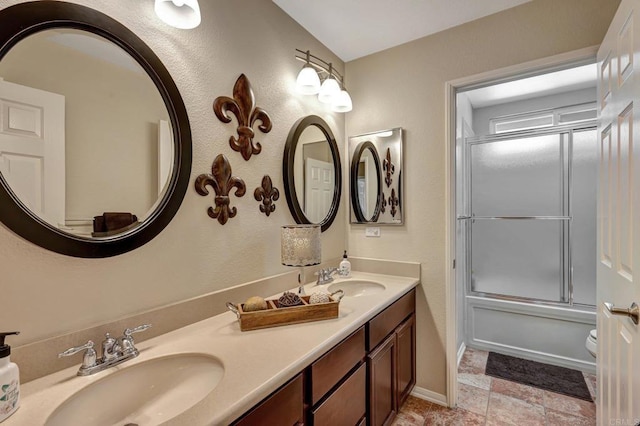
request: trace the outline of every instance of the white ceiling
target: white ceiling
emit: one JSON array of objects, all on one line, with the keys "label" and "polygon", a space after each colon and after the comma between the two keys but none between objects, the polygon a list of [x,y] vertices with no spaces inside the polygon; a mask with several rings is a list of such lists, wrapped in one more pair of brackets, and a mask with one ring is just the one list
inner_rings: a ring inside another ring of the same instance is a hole
[{"label": "white ceiling", "polygon": [[591,64],[549,73],[481,88],[465,92],[473,107],[480,108],[510,102],[561,93],[576,90],[596,87],[597,81],[597,64]]},{"label": "white ceiling", "polygon": [[[516,6],[531,0],[330,0],[314,1],[292,0],[272,0],[283,10],[345,62],[374,53]],[[298,46],[304,50],[305,46]]]}]

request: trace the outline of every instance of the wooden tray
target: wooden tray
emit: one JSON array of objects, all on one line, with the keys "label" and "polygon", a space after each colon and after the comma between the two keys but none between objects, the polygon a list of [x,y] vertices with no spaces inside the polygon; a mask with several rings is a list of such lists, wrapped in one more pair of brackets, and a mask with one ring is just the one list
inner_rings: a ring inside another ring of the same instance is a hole
[{"label": "wooden tray", "polygon": [[277,300],[266,300],[268,308],[266,310],[246,312],[243,310],[244,304],[235,305],[227,302],[227,307],[237,314],[241,331],[246,331],[272,327],[293,324],[337,318],[339,310],[339,299],[331,297],[332,302],[313,304],[308,303],[310,296],[301,296],[303,305],[291,307],[280,307]]}]

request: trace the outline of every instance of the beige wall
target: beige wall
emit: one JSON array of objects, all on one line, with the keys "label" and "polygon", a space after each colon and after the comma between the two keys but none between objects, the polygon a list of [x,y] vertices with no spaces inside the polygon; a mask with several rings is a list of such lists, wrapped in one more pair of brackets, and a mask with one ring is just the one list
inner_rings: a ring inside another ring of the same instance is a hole
[{"label": "beige wall", "polygon": [[[223,226],[207,216],[207,208],[213,203],[213,196],[200,197],[190,184],[183,202],[172,222],[151,242],[129,253],[106,259],[77,259],[48,251],[27,242],[0,224],[0,268],[2,272],[0,322],[3,328],[22,331],[10,344],[17,346],[114,320],[150,309],[291,270],[280,264],[280,225],[294,223],[285,200],[282,177],[282,160],[285,142],[290,128],[302,116],[313,114],[323,117],[331,128],[342,150],[344,143],[344,115],[331,112],[312,97],[306,98],[294,93],[295,78],[302,64],[294,58],[296,48],[307,49],[342,69],[343,63],[270,1],[260,0],[227,1],[209,0],[200,2],[203,21],[198,28],[188,31],[169,28],[155,17],[152,1],[106,0],[79,0],[74,2],[87,5],[111,16],[131,29],[156,52],[175,80],[187,107],[193,136],[192,183],[199,174],[210,173],[213,159],[221,153],[228,157],[235,175],[244,179],[248,190],[243,198],[232,197],[232,205],[238,208],[238,215]],[[256,129],[256,137],[263,147],[262,153],[245,162],[228,144],[230,135],[235,134],[236,122],[224,124],[215,117],[211,105],[217,96],[231,96],[234,83],[242,72],[251,80],[257,104],[269,112],[274,128],[266,135]],[[345,205],[344,200],[332,227],[322,235],[323,259],[339,258],[345,245]],[[261,213],[252,193],[267,173],[281,193],[275,212],[268,217]],[[14,0],[2,0],[0,8],[21,2]]]},{"label": "beige wall", "polygon": [[405,129],[405,226],[383,227],[381,238],[364,239],[364,226],[348,225],[348,245],[351,256],[416,261],[421,263],[422,293],[418,300],[418,386],[440,394],[446,394],[445,341],[445,272],[445,199],[447,190],[445,168],[445,82],[459,78],[601,43],[619,0],[535,0],[518,7],[348,63],[347,68],[347,85],[353,99],[354,109],[347,117],[347,135],[355,135],[385,128],[400,126]]}]

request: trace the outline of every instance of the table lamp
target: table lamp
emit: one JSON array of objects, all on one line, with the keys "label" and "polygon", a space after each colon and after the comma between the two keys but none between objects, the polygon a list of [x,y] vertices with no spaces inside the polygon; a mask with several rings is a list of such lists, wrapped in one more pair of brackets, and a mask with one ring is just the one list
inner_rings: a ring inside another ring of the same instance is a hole
[{"label": "table lamp", "polygon": [[321,263],[321,241],[320,237],[321,233],[320,225],[286,225],[282,226],[281,239],[281,261],[283,265],[297,267],[301,268],[298,275],[299,294],[304,294],[304,283],[305,285],[304,267],[307,266],[317,265]]}]

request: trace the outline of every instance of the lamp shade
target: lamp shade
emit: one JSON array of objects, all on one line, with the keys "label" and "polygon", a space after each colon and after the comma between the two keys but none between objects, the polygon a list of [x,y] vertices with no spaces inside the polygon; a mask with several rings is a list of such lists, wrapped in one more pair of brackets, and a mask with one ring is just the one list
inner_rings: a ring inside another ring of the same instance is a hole
[{"label": "lamp shade", "polygon": [[318,98],[320,102],[325,103],[332,104],[339,94],[340,94],[341,90],[339,85],[335,78],[331,77],[327,77],[324,81],[321,86]]},{"label": "lamp shade", "polygon": [[281,261],[283,265],[298,267],[316,265],[321,263],[321,241],[320,237],[321,233],[320,225],[287,225],[282,227],[281,240]]},{"label": "lamp shade", "polygon": [[297,77],[296,84],[296,90],[300,93],[306,95],[312,95],[317,94],[320,90],[320,80],[318,75],[315,69],[310,66],[306,66],[302,68]]},{"label": "lamp shade", "polygon": [[352,111],[352,101],[350,96],[346,90],[342,90],[337,96],[332,104],[332,109],[333,111],[342,113]]},{"label": "lamp shade", "polygon": [[201,21],[201,15],[198,0],[155,0],[155,12],[162,21],[174,27],[181,29],[191,29],[197,27]]}]

